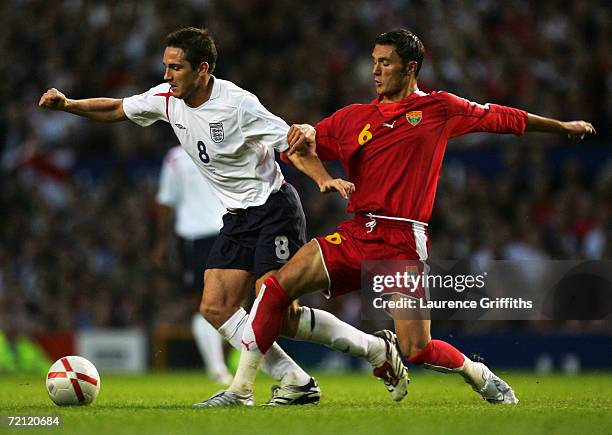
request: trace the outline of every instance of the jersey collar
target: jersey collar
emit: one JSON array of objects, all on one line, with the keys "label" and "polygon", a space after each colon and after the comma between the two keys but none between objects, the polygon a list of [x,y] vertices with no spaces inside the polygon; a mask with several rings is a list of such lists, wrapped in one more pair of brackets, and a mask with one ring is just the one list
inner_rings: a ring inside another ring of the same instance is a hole
[{"label": "jersey collar", "polygon": [[211,78],[213,81],[213,88],[210,96],[208,100],[209,101],[218,98],[220,94],[220,85],[219,81],[215,76],[211,74]]},{"label": "jersey collar", "polygon": [[221,85],[216,77],[211,74],[211,80],[213,80],[213,88],[211,92],[211,94],[208,99],[196,107],[192,107],[188,106],[183,100],[183,104],[188,108],[192,110],[197,110],[207,105],[210,101],[215,99],[219,97],[221,92]]},{"label": "jersey collar", "polygon": [[427,94],[421,91],[420,91],[418,87],[417,87],[414,92],[402,100],[397,101],[392,103],[380,103],[380,96],[379,96],[370,102],[370,104],[381,105],[393,104],[397,104],[404,103],[416,97],[423,96]]}]

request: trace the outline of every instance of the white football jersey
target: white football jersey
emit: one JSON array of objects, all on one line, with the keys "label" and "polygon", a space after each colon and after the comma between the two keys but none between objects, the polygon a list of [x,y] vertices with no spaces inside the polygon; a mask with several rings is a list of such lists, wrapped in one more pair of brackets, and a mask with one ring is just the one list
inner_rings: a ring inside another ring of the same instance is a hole
[{"label": "white football jersey", "polygon": [[218,235],[222,224],[222,216],[226,211],[212,190],[207,180],[203,178],[199,170],[186,153],[181,147],[177,146],[170,149],[164,158],[161,170],[159,188],[156,198],[157,202],[175,210],[175,232],[183,238],[191,240]]},{"label": "white football jersey", "polygon": [[279,190],[283,182],[283,177],[274,155],[274,150],[282,152],[288,148],[286,136],[289,127],[282,119],[270,113],[259,101],[257,97],[228,81],[213,77],[213,88],[210,98],[197,108],[188,107],[183,100],[172,97],[169,84],[165,83],[152,88],[148,92],[123,99],[123,109],[129,119],[142,126],[148,126],[158,120],[169,122],[183,147],[209,182],[225,208],[243,208],[261,205],[266,202],[270,194]]}]

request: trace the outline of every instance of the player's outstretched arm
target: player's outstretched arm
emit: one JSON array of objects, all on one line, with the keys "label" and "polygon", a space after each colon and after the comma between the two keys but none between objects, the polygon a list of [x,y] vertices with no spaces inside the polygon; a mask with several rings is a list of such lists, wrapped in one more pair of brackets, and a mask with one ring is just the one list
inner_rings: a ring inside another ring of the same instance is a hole
[{"label": "player's outstretched arm", "polygon": [[64,94],[55,88],[51,88],[43,94],[38,104],[39,108],[69,112],[81,116],[97,121],[104,122],[114,122],[123,121],[128,119],[123,109],[122,99],[104,98],[95,98],[76,100],[67,98]]},{"label": "player's outstretched arm", "polygon": [[294,166],[314,180],[322,193],[337,191],[345,198],[349,197],[355,189],[353,184],[345,180],[339,178],[335,179],[329,174],[315,152],[316,146],[315,138],[316,132],[314,128],[306,123],[301,125],[292,125],[287,136],[289,148],[285,155],[290,159]]},{"label": "player's outstretched arm", "polygon": [[540,132],[564,134],[571,140],[583,140],[586,134],[596,134],[596,131],[594,127],[591,123],[584,121],[573,121],[565,122],[532,114],[530,113],[528,116],[526,131],[531,132]]}]

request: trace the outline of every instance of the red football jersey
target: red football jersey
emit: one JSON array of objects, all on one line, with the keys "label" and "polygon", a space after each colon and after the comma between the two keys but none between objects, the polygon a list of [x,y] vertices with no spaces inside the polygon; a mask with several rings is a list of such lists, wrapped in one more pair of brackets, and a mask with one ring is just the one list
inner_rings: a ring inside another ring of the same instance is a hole
[{"label": "red football jersey", "polygon": [[491,104],[481,105],[445,92],[433,92],[429,94],[417,90],[404,100],[394,103],[379,104],[377,99],[369,104],[354,104],[341,109],[316,125],[316,151],[322,161],[340,160],[347,172],[349,180],[355,184],[355,192],[351,195],[347,208],[348,213],[370,213],[411,219],[427,223],[431,215],[444,154],[448,139],[461,135],[474,132],[509,133],[520,135],[524,133],[527,121],[527,112],[509,107]]}]

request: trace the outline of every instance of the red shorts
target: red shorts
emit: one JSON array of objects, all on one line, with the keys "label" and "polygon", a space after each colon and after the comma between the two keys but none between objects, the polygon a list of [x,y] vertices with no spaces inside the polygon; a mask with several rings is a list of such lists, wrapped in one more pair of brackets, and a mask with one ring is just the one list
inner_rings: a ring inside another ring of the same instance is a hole
[{"label": "red shorts", "polygon": [[[368,217],[358,215],[352,220],[343,222],[337,229],[336,233],[315,238],[319,245],[324,265],[329,278],[329,288],[324,292],[327,297],[335,297],[361,289],[361,270],[362,262],[368,260],[419,260],[424,262],[428,257],[429,244],[425,224],[414,222],[383,219],[378,218],[374,221]],[[424,297],[424,294],[418,294],[414,297]]]}]

